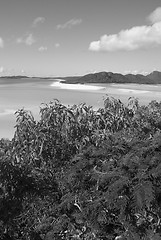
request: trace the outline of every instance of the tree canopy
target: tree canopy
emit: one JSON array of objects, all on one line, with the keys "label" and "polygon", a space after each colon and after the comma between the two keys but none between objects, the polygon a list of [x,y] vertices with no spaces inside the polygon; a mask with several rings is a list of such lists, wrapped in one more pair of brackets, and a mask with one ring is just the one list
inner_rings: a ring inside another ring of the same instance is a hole
[{"label": "tree canopy", "polygon": [[141,106],[137,99],[129,98],[127,104],[123,104],[120,100],[107,96],[104,102],[104,107],[97,110],[85,104],[66,106],[55,100],[47,104],[42,104],[40,108],[40,120],[36,121],[31,112],[21,109],[16,112],[17,119],[14,136],[11,141],[4,139],[0,139],[0,239],[29,240],[49,240],[53,239],[82,240],[157,240],[161,239],[161,102],[152,101],[146,106]]}]

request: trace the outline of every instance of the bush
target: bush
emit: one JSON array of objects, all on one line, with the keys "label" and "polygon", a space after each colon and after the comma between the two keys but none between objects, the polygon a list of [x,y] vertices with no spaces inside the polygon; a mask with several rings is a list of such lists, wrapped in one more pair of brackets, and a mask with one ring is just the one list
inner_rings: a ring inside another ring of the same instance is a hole
[{"label": "bush", "polygon": [[96,110],[84,104],[66,107],[57,100],[48,104],[43,104],[40,109],[40,120],[36,121],[30,112],[21,109],[16,112],[17,118],[16,130],[12,140],[0,139],[0,238],[5,239],[6,234],[13,239],[25,240],[30,239],[101,239],[123,239],[132,240],[147,239],[155,240],[160,239],[161,225],[161,189],[161,103],[154,101],[147,106],[140,106],[136,99],[130,98],[126,106],[121,101],[107,97],[102,108]]}]

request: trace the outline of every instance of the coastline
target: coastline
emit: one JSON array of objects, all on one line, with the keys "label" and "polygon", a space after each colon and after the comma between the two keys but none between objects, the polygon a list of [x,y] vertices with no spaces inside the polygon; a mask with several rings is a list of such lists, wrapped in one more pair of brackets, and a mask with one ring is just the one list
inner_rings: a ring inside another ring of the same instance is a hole
[{"label": "coastline", "polygon": [[100,86],[93,85],[83,84],[72,84],[64,83],[66,84],[62,83],[62,82],[66,81],[62,79],[57,79],[60,81],[54,82],[49,86],[58,88],[63,89],[70,90],[85,91],[91,91],[104,90],[107,88]]},{"label": "coastline", "polygon": [[23,108],[27,110],[31,110],[36,119],[39,119],[39,112],[41,103],[48,103],[57,99],[63,104],[67,106],[69,105],[78,104],[84,103],[89,106],[93,106],[93,108],[100,108],[104,106],[103,102],[107,95],[108,96],[113,97],[119,99],[124,103],[126,103],[129,97],[134,97],[139,99],[140,104],[146,105],[153,100],[160,102],[161,100],[161,85],[154,85],[132,84],[134,83],[126,84],[107,83],[102,83],[75,84],[71,84],[65,83],[65,80],[60,78],[42,79],[29,79],[25,79],[24,82],[19,80],[19,84],[14,80],[10,83],[5,84],[0,82],[0,137],[7,137],[11,138],[14,131],[14,127],[16,124],[16,117],[13,112]]}]

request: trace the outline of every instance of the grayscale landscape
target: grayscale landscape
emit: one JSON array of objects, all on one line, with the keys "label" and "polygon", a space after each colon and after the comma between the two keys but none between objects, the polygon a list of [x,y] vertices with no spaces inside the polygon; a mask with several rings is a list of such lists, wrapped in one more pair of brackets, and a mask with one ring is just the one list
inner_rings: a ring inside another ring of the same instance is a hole
[{"label": "grayscale landscape", "polygon": [[[133,83],[130,82],[130,78],[131,79],[137,75],[131,75],[125,83],[119,83],[120,77],[116,82],[116,79],[105,79],[104,74],[99,80],[95,79],[96,74],[92,74],[92,77],[87,75],[81,77],[68,78],[65,77],[61,78],[47,78],[49,79],[41,78],[18,78],[14,77],[10,78],[0,78],[0,102],[1,100],[0,109],[0,137],[12,138],[15,130],[14,127],[16,124],[16,117],[14,113],[19,109],[23,108],[31,111],[37,120],[39,119],[39,112],[41,103],[48,103],[56,99],[60,100],[60,102],[66,105],[71,105],[85,103],[94,107],[95,108],[103,107],[106,96],[111,96],[117,98],[126,103],[129,97],[134,97],[140,100],[140,104],[147,104],[153,100],[161,101],[161,84],[159,84],[159,79],[161,83],[161,78],[154,80],[149,80],[149,85],[147,80],[145,80],[145,84],[140,84],[138,83],[140,79]],[[156,81],[156,84],[152,83]],[[161,75],[161,73],[157,72]]]},{"label": "grayscale landscape", "polygon": [[55,0],[1,0],[0,5],[0,240],[161,240],[161,4],[160,0]]}]

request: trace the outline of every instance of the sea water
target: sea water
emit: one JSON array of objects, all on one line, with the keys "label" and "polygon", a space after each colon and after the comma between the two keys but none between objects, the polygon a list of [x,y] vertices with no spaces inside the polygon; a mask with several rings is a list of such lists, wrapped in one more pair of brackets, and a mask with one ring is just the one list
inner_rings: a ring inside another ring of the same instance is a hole
[{"label": "sea water", "polygon": [[69,105],[84,103],[93,106],[96,110],[96,108],[103,107],[103,102],[107,95],[117,98],[126,103],[129,97],[133,96],[139,99],[141,104],[148,104],[152,100],[161,101],[161,85],[120,84],[64,84],[61,79],[36,79],[28,78],[26,79],[7,79],[0,82],[0,138],[4,137],[7,138],[12,138],[15,130],[14,127],[16,124],[16,117],[14,113],[19,109],[23,108],[27,110],[31,110],[34,116],[38,121],[39,117],[39,112],[41,103],[49,103],[50,101],[54,101],[54,99],[58,99],[62,104]]}]

